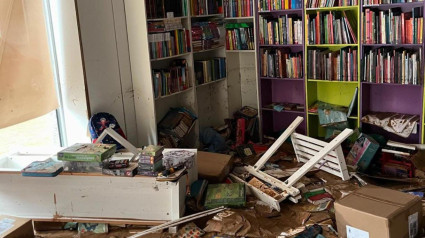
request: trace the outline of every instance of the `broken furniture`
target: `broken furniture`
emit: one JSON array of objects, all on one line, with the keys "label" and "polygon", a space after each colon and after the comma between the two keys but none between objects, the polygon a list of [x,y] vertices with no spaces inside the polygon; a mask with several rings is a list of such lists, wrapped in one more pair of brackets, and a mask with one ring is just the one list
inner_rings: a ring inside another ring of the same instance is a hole
[{"label": "broken furniture", "polygon": [[[155,177],[145,177],[141,176],[131,177],[122,177],[103,175],[99,173],[67,173],[63,172],[56,177],[22,177],[20,170],[27,165],[23,163],[22,167],[17,166],[13,169],[0,168],[0,214],[31,218],[37,221],[78,221],[98,223],[111,223],[157,225],[167,221],[178,219],[184,212],[185,207],[186,185],[191,183],[197,179],[197,168],[196,163],[188,172],[188,177],[184,176],[174,182],[158,182]],[[17,161],[26,161],[28,165],[31,161],[48,159],[52,154],[40,156],[22,153],[9,156],[4,160]],[[118,156],[126,156],[131,159],[134,153],[124,153]],[[196,149],[191,150],[196,153]]]},{"label": "broken furniture", "polygon": [[[243,182],[255,196],[275,209],[280,212],[280,207],[279,203],[287,198],[296,203],[301,197],[297,182],[310,170],[315,167],[339,177],[344,180],[350,179],[347,169],[341,145],[341,143],[354,132],[350,129],[346,129],[329,143],[296,133],[295,130],[299,124],[303,121],[303,117],[297,117],[282,134],[272,145],[258,161],[254,166],[243,166],[245,172],[250,174],[256,181],[250,183],[237,176],[235,173],[229,175],[238,182]],[[284,142],[290,136],[298,162],[306,163],[285,181],[281,181],[261,171],[261,169],[264,165]],[[276,194],[273,194],[264,190],[260,190],[258,187],[262,188],[269,187],[275,188]]]}]

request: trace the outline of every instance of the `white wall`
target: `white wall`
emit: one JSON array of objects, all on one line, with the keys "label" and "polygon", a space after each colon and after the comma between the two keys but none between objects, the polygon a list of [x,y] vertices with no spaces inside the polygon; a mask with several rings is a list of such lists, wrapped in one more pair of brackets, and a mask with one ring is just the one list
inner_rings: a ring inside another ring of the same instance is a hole
[{"label": "white wall", "polygon": [[124,6],[123,0],[76,0],[77,4],[80,30],[87,84],[89,102],[91,114],[99,112],[108,112],[114,115],[117,119],[128,138],[130,142],[136,145],[138,144],[135,112],[134,104],[133,87],[131,79],[131,73]]}]

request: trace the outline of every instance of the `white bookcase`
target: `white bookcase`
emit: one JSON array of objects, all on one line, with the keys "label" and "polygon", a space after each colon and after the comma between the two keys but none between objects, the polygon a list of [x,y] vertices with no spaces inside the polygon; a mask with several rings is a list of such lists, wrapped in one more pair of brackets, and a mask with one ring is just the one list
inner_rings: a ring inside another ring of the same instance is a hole
[{"label": "white bookcase", "polygon": [[[139,145],[154,144],[158,143],[157,124],[165,115],[171,107],[186,107],[198,116],[195,127],[188,136],[186,143],[189,147],[197,147],[199,143],[199,134],[202,128],[220,125],[224,123],[224,119],[230,117],[243,106],[247,105],[258,109],[256,51],[227,51],[225,46],[193,53],[193,46],[191,52],[184,54],[160,59],[150,60],[149,55],[149,48],[147,23],[152,20],[147,19],[145,1],[141,0],[124,0],[126,15],[131,67],[133,84],[138,138]],[[160,67],[166,68],[172,60],[185,58],[188,63],[189,76],[192,87],[187,90],[155,99],[153,90],[152,69]],[[227,77],[223,79],[200,85],[196,85],[194,71],[194,61],[208,59],[217,57],[226,57]],[[186,17],[179,17],[184,27],[190,30],[192,22],[207,20],[211,18],[223,18],[224,14],[217,14],[205,16],[190,16],[190,0],[187,0],[188,12]],[[254,17],[224,18],[225,23],[230,22],[251,21],[255,25]],[[225,43],[223,29],[223,42]]]}]

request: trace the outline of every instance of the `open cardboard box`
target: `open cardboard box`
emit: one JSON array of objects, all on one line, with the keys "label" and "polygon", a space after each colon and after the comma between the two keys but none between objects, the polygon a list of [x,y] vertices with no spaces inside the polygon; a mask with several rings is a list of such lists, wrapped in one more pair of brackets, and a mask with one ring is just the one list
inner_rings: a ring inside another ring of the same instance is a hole
[{"label": "open cardboard box", "polygon": [[34,232],[33,225],[31,219],[22,218],[2,215],[0,215],[0,237],[5,238],[17,238],[30,237],[34,237]]}]

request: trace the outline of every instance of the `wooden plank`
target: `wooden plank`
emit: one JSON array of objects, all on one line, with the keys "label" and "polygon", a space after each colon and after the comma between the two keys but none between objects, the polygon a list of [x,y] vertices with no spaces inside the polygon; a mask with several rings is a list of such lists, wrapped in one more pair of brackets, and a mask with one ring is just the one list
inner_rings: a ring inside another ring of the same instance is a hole
[{"label": "wooden plank", "polygon": [[[300,154],[302,153],[303,156],[309,159],[313,157],[313,156],[319,152],[312,150],[310,150],[307,148],[296,145],[297,146],[294,146]],[[336,157],[328,156],[330,155],[325,155],[323,159],[335,164],[339,166],[339,161]]]},{"label": "wooden plank", "polygon": [[101,218],[93,218],[71,217],[59,217],[57,218],[48,219],[44,218],[33,218],[31,219],[35,222],[70,222],[91,223],[107,223],[113,225],[135,225],[150,226],[154,226],[163,224],[168,221],[152,220],[145,220],[127,219],[123,219]]},{"label": "wooden plank", "polygon": [[252,192],[257,198],[266,203],[270,206],[278,211],[280,211],[280,207],[279,203],[284,200],[287,196],[283,196],[279,201],[268,195],[263,192],[240,178],[233,174],[229,174],[230,177],[236,181],[245,184],[246,188],[249,188],[250,192]]},{"label": "wooden plank", "polygon": [[259,171],[270,158],[280,147],[286,140],[289,136],[294,133],[295,130],[298,126],[304,119],[303,117],[298,116],[279,137],[265,153],[257,162],[253,167],[256,171]]},{"label": "wooden plank", "polygon": [[347,138],[354,132],[350,129],[346,129],[343,131],[335,138],[329,143],[319,152],[311,159],[307,162],[298,170],[284,182],[287,186],[292,186],[303,176],[310,170],[327,154],[331,151],[335,149]]},{"label": "wooden plank", "polygon": [[[320,169],[326,172],[330,173],[334,175],[342,178],[342,173],[340,171],[326,165],[326,164],[322,166],[320,164],[316,164],[315,167]],[[302,158],[301,157],[301,161],[305,163],[309,161],[308,159]]]},{"label": "wooden plank", "polygon": [[[325,165],[326,166],[334,169],[340,171],[339,166],[339,164],[333,162],[325,159],[321,159],[317,164],[320,168],[321,165]],[[300,157],[307,161],[313,158],[315,156],[302,152],[303,151],[299,151],[300,155]],[[304,162],[306,161],[302,161],[300,162]]]},{"label": "wooden plank", "polygon": [[279,188],[286,192],[290,195],[292,196],[296,196],[300,193],[299,189],[298,189],[294,187],[285,185],[283,182],[283,181],[277,179],[261,171],[258,171],[251,166],[245,166],[244,168],[251,174]]},{"label": "wooden plank", "polygon": [[327,145],[328,143],[317,139],[300,134],[296,133],[293,133],[293,136],[298,139],[300,140],[307,141],[307,142],[315,144],[321,147],[323,147]]},{"label": "wooden plank", "polygon": [[[316,150],[317,152],[323,149],[324,146],[318,145],[305,140],[300,139],[295,136],[292,136],[293,139],[292,142],[299,145],[310,148],[311,149]],[[327,154],[336,157],[337,155],[335,151],[331,151]]]}]

